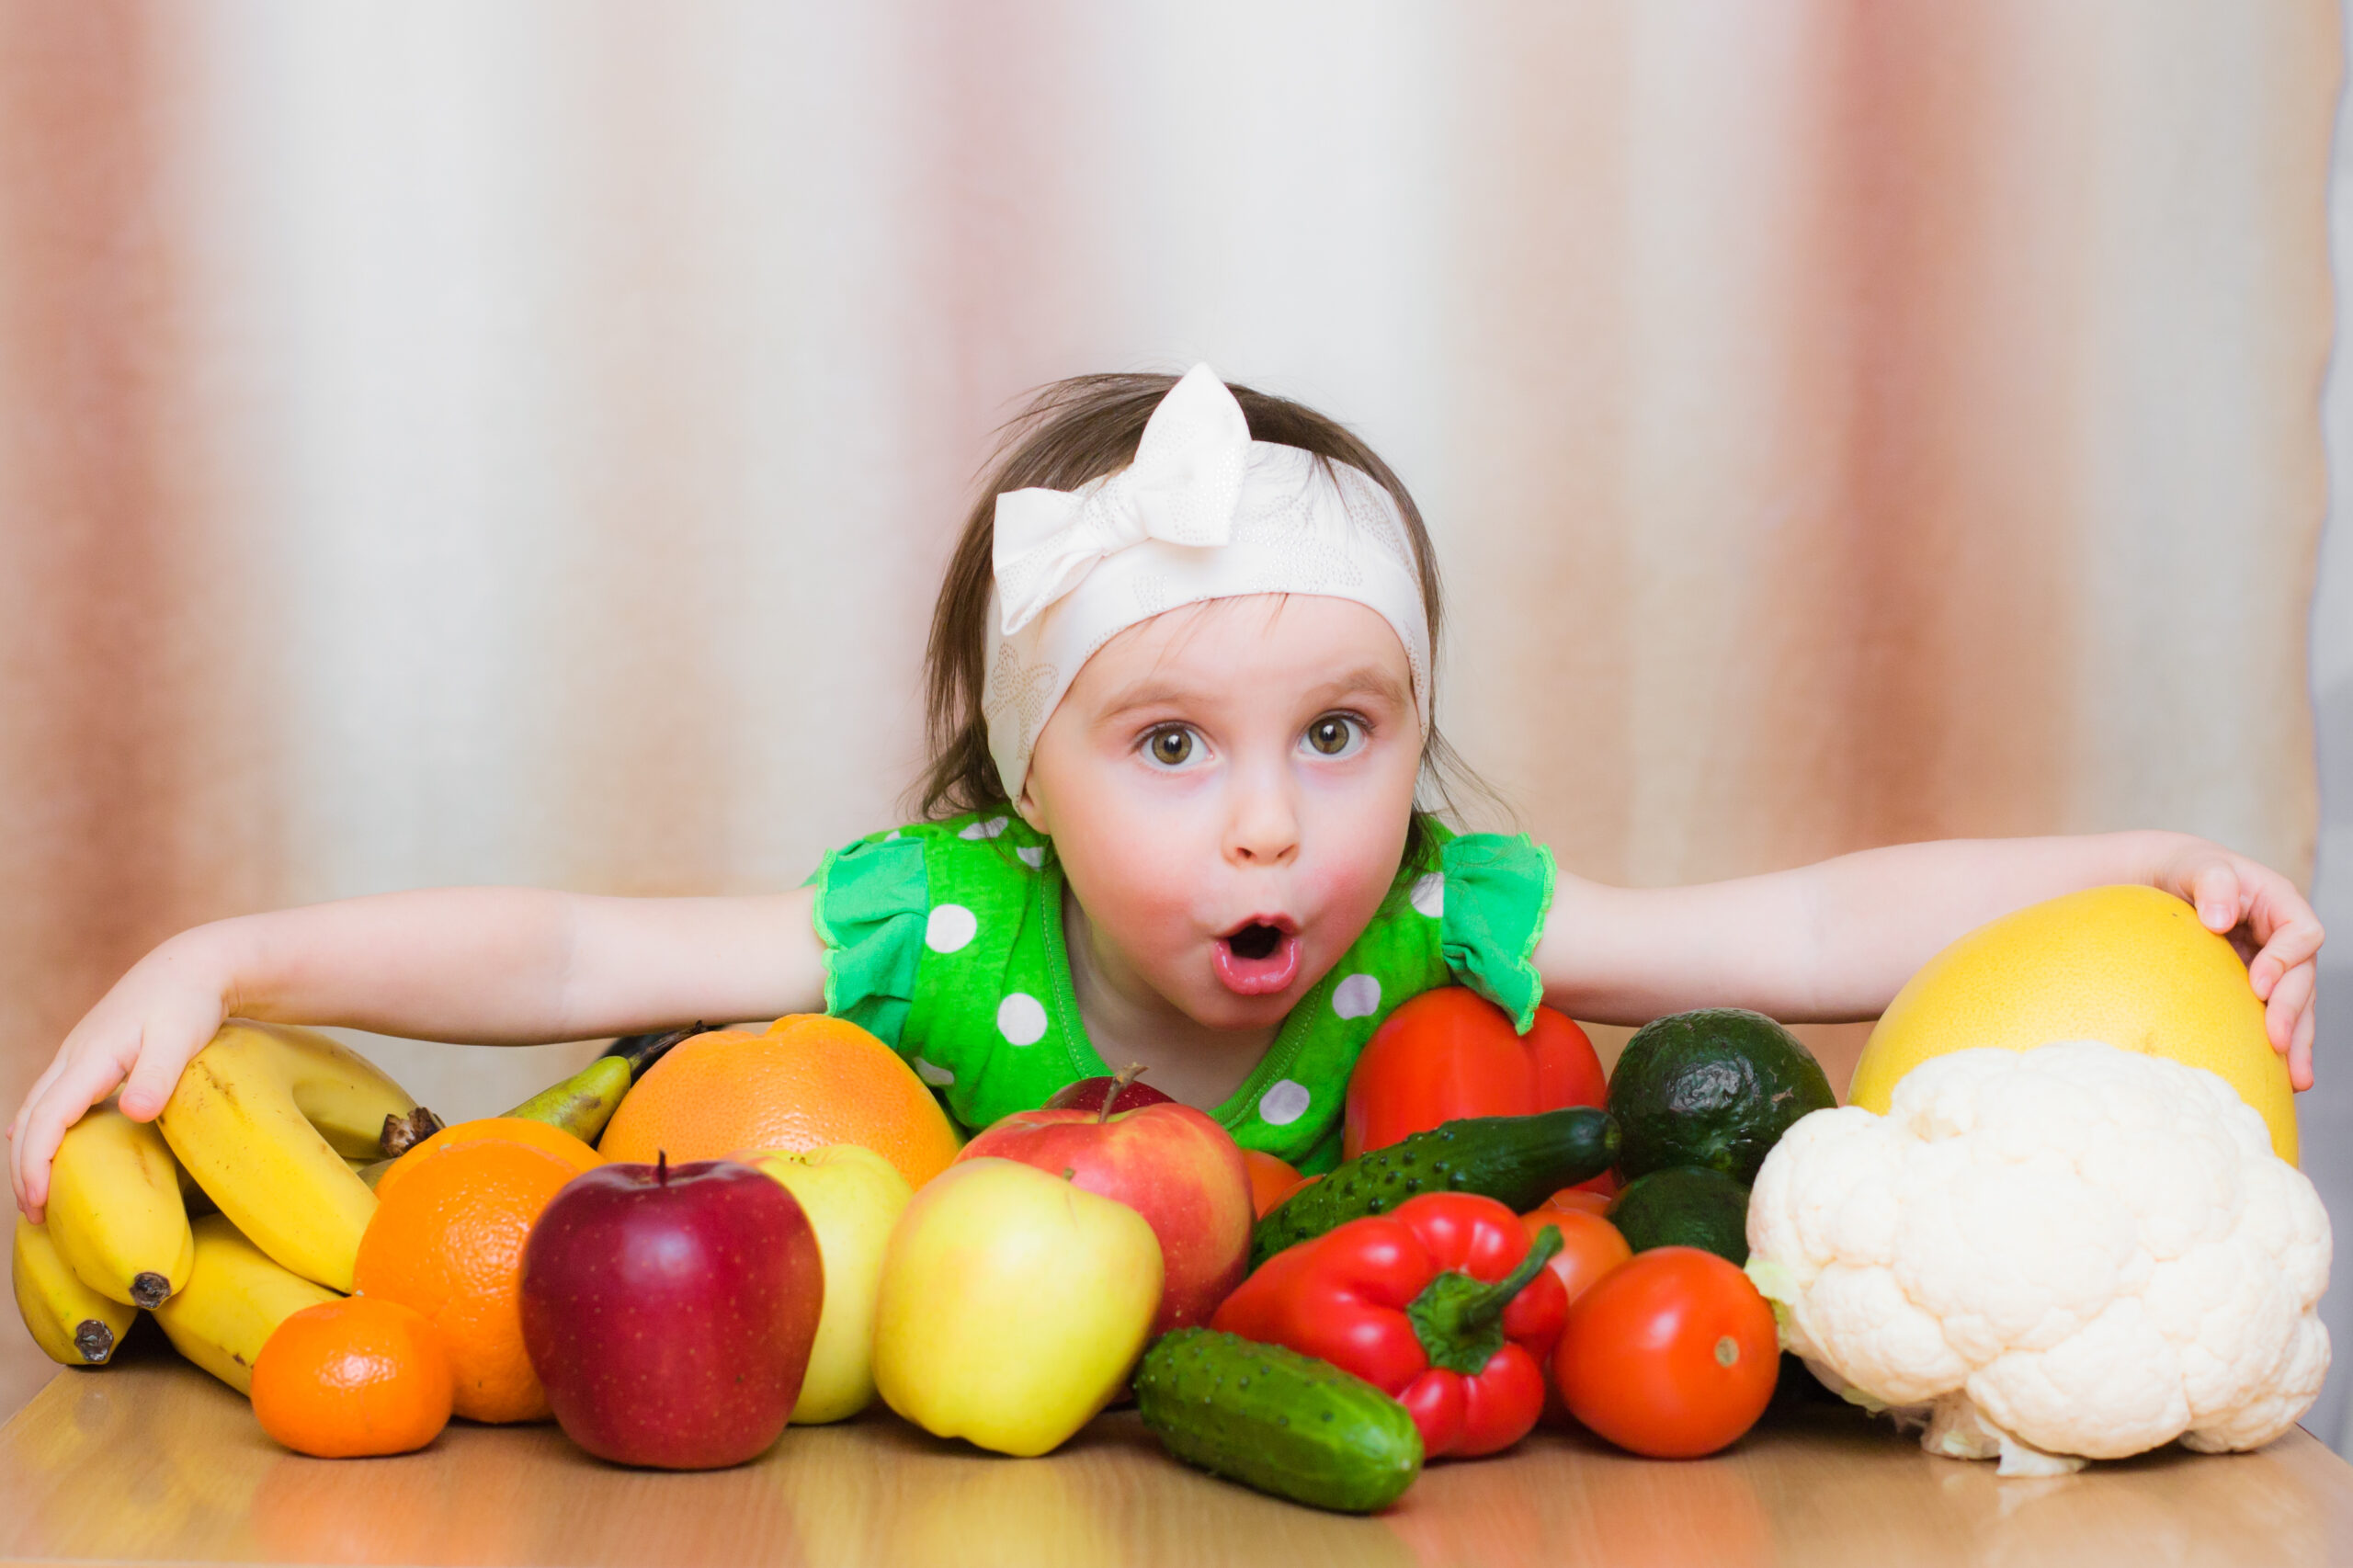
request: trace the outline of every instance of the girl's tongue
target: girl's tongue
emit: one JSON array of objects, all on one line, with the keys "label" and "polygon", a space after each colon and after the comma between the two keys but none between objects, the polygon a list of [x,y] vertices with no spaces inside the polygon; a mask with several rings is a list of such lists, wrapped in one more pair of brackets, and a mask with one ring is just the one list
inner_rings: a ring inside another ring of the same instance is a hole
[{"label": "girl's tongue", "polygon": [[1296,934],[1268,924],[1253,922],[1220,939],[1214,949],[1214,963],[1220,981],[1237,994],[1256,996],[1281,992],[1296,978],[1300,963],[1300,944]]}]

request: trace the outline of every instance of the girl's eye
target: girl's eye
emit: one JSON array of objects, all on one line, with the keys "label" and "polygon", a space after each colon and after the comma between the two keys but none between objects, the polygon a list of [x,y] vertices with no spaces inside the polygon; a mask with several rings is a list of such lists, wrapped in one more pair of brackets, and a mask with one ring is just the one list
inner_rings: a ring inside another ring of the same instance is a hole
[{"label": "girl's eye", "polygon": [[1180,767],[1192,759],[1196,750],[1195,737],[1190,730],[1182,728],[1169,728],[1156,731],[1146,741],[1146,750],[1154,762],[1167,767]]},{"label": "girl's eye", "polygon": [[1344,756],[1353,749],[1363,733],[1358,721],[1340,715],[1327,715],[1313,722],[1304,733],[1307,744],[1318,754],[1328,756]]}]

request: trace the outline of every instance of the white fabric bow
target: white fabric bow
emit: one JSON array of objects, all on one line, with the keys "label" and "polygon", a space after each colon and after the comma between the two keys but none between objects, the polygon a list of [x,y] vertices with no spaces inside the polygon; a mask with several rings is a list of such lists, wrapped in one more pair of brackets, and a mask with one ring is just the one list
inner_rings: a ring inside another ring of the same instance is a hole
[{"label": "white fabric bow", "polygon": [[1000,634],[1010,637],[1077,586],[1103,559],[1148,539],[1183,546],[1213,547],[1228,543],[1252,444],[1245,416],[1231,392],[1208,365],[1190,369],[1162,399],[1145,425],[1134,460],[1126,469],[1068,491],[1031,488],[1000,494],[995,502],[993,563],[1000,604]]}]

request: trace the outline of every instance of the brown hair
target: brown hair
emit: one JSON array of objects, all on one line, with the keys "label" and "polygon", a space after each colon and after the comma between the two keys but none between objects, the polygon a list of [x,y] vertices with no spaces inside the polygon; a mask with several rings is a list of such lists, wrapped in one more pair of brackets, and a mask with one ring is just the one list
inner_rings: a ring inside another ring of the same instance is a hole
[{"label": "brown hair", "polygon": [[[926,649],[927,764],[917,793],[923,816],[937,819],[1004,802],[1008,797],[989,752],[983,700],[986,614],[992,589],[995,499],[1002,492],[1034,487],[1067,490],[1126,467],[1133,459],[1147,420],[1177,378],[1157,373],[1113,373],[1074,377],[1043,387],[1003,430],[997,458],[966,519],[936,604]],[[1368,445],[1340,424],[1297,403],[1229,382],[1254,439],[1294,447],[1362,471],[1389,493],[1403,520],[1416,562],[1435,662],[1441,631],[1441,588],[1432,546],[1417,507],[1401,480]],[[1450,812],[1449,774],[1483,794],[1490,792],[1461,762],[1436,726],[1435,714],[1422,759],[1425,801]],[[1406,846],[1405,866],[1421,865],[1433,846],[1418,811]]]}]

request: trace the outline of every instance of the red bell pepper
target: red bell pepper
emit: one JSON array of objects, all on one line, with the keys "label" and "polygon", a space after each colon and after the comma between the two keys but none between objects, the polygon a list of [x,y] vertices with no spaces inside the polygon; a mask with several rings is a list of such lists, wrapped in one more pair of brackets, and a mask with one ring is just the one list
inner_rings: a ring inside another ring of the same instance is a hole
[{"label": "red bell pepper", "polygon": [[1471,1117],[1527,1115],[1579,1105],[1600,1107],[1606,1102],[1606,1074],[1589,1040],[1577,1025],[1554,1009],[1540,1006],[1528,1036],[1518,1036],[1503,1010],[1464,987],[1450,986],[1422,993],[1397,1007],[1370,1039],[1352,1073],[1344,1101],[1344,1157],[1349,1158],[1451,1119]]},{"label": "red bell pepper", "polygon": [[1211,1327],[1320,1358],[1372,1383],[1406,1405],[1422,1435],[1426,1455],[1477,1456],[1506,1449],[1528,1434],[1544,1407],[1544,1368],[1567,1313],[1566,1291],[1546,1263],[1561,1245],[1559,1231],[1547,1228],[1532,1244],[1518,1216],[1497,1200],[1473,1194],[1437,1193],[1412,1198],[1389,1213],[1360,1218],[1276,1255],[1225,1300],[1212,1318]]}]

